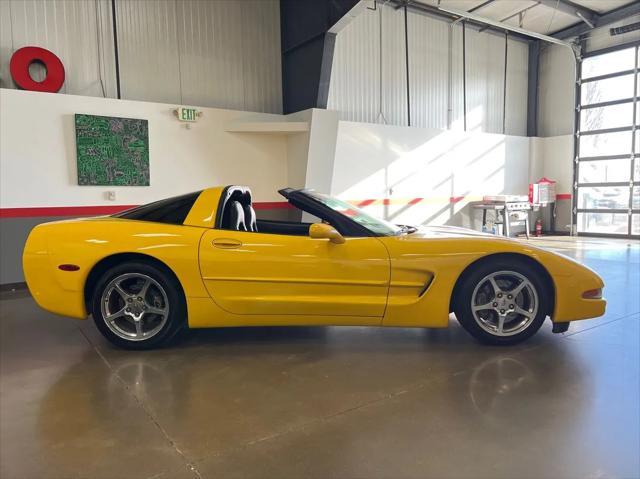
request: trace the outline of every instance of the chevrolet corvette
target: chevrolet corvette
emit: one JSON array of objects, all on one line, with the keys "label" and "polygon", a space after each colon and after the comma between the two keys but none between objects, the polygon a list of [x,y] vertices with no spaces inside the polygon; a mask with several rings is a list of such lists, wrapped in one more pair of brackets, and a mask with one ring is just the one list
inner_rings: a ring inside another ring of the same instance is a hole
[{"label": "chevrolet corvette", "polygon": [[596,273],[569,258],[535,247],[529,243],[453,227],[413,227],[376,219],[350,203],[310,190],[289,188],[278,191],[289,203],[287,222],[256,218],[250,189],[239,186],[215,187],[137,207],[114,215],[52,222],[36,226],[30,233],[23,252],[23,270],[31,294],[41,308],[56,314],[85,320],[90,314],[101,333],[116,346],[133,349],[148,349],[167,344],[183,329],[233,326],[332,325],[446,328],[452,312],[465,330],[485,344],[510,345],[525,340],[538,331],[548,316],[555,332],[566,332],[571,321],[603,316],[606,303],[602,296],[604,283]]}]

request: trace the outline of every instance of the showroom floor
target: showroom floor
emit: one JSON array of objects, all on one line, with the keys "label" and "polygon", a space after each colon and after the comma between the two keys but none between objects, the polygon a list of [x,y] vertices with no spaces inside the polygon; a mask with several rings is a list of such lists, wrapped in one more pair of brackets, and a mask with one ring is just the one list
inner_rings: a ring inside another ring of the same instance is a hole
[{"label": "showroom floor", "polygon": [[176,348],[140,353],[114,349],[101,338],[91,323],[56,317],[38,309],[26,292],[3,293],[0,303],[0,475],[4,478],[111,478],[354,477],[389,478],[462,477],[635,478],[640,476],[640,370],[640,243],[590,239],[551,238],[531,241],[580,259],[604,276],[609,304],[605,318],[573,324],[566,335],[552,335],[549,322],[533,340],[515,348],[485,347],[473,342],[454,321],[448,330],[352,328],[265,328],[192,331]]}]

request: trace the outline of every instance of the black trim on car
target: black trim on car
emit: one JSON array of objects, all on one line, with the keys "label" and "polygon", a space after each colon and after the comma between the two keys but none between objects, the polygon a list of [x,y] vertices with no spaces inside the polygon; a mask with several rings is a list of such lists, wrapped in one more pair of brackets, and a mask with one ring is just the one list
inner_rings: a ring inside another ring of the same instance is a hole
[{"label": "black trim on car", "polygon": [[122,212],[112,215],[112,217],[126,219],[179,225],[183,224],[192,207],[202,191],[198,191],[182,195],[164,199],[126,210]]}]

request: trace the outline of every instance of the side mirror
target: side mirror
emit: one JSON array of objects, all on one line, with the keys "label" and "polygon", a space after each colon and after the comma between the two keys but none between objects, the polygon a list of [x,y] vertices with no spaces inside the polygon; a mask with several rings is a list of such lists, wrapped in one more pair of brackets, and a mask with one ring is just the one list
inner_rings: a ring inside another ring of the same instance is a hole
[{"label": "side mirror", "polygon": [[336,229],[331,226],[327,224],[321,223],[315,223],[310,226],[309,231],[309,237],[316,239],[329,239],[332,243],[337,244],[341,244],[345,243],[345,239]]}]

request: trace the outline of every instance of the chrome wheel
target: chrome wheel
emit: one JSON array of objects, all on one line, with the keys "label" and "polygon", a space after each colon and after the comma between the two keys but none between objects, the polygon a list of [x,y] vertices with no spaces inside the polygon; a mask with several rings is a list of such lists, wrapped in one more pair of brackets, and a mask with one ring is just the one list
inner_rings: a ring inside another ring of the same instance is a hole
[{"label": "chrome wheel", "polygon": [[169,303],[166,292],[156,280],[142,273],[128,273],[118,276],[108,283],[101,296],[101,311],[106,325],[113,333],[122,338],[131,341],[142,341],[152,337],[162,330],[169,317]]},{"label": "chrome wheel", "polygon": [[535,320],[539,307],[538,294],[533,284],[523,275],[517,272],[504,270],[492,273],[486,276],[476,285],[471,298],[471,309],[476,323],[485,331],[495,336],[512,336],[525,330]]}]

